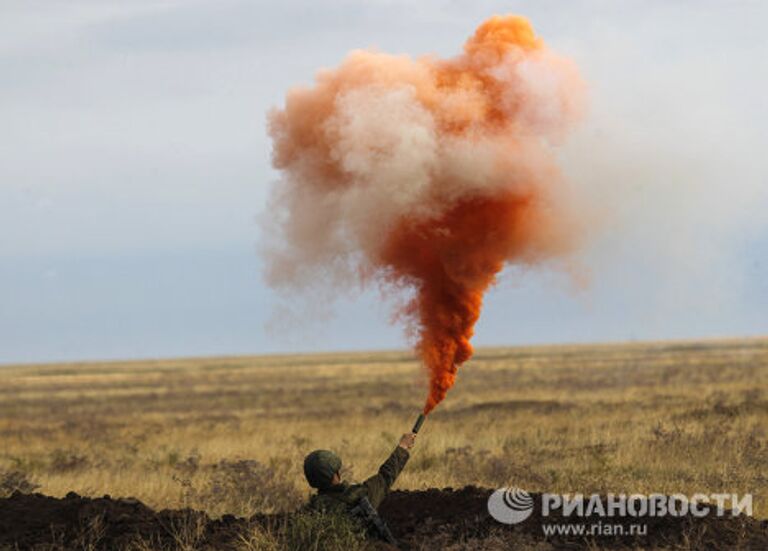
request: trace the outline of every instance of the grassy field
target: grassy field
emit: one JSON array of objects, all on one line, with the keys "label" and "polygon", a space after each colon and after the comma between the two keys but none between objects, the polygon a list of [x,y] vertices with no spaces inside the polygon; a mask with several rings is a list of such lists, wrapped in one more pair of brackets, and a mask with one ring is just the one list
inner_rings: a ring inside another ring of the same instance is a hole
[{"label": "grassy field", "polygon": [[[294,508],[309,495],[302,474],[302,457],[318,446],[335,450],[344,458],[346,477],[360,480],[373,472],[416,418],[424,399],[423,374],[410,353],[376,353],[222,358],[0,367],[0,494],[21,486],[59,497],[72,490],[85,495],[133,496],[156,508],[190,505],[217,515],[227,512],[238,514]],[[456,387],[427,421],[411,460],[396,486],[403,488],[516,485],[530,490],[554,492],[753,493],[756,516],[768,517],[768,339],[735,341],[482,349],[461,371]]]}]

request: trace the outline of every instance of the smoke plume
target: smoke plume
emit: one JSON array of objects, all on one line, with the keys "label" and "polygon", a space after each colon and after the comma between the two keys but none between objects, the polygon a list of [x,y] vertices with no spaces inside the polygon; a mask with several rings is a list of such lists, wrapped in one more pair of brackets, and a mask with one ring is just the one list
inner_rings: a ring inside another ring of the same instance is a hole
[{"label": "smoke plume", "polygon": [[353,280],[410,293],[399,313],[415,330],[416,348],[429,374],[429,392],[424,412],[432,411],[453,385],[458,368],[471,357],[473,329],[479,317],[484,294],[506,264],[536,264],[566,256],[577,247],[584,232],[557,167],[555,149],[582,112],[584,86],[573,63],[548,49],[524,17],[496,16],[483,23],[466,43],[462,55],[445,60],[434,57],[411,58],[372,51],[352,51],[338,68],[320,71],[312,87],[292,89],[286,96],[284,108],[270,113],[269,131],[274,143],[273,164],[282,173],[272,192],[267,279],[271,285],[291,291],[321,284],[344,285]]}]

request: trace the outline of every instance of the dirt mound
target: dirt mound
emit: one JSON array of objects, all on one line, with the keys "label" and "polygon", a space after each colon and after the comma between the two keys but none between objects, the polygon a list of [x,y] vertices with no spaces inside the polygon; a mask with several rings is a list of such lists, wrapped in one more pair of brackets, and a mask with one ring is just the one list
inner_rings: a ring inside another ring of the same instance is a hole
[{"label": "dirt mound", "polygon": [[699,517],[688,514],[684,516],[630,517],[570,516],[566,518],[557,510],[543,517],[541,494],[532,494],[534,505],[530,517],[516,525],[503,525],[492,518],[488,511],[488,499],[493,490],[471,487],[458,490],[397,491],[390,495],[381,507],[381,513],[392,527],[399,540],[414,543],[423,541],[464,542],[479,542],[492,540],[499,549],[526,548],[546,549],[641,548],[677,548],[709,550],[728,549],[768,550],[768,520],[758,520],[745,515],[733,516],[727,510],[723,516],[717,516],[715,507],[706,507],[707,515]]},{"label": "dirt mound", "polygon": [[[381,505],[381,513],[390,525],[402,548],[433,549],[503,549],[660,548],[674,548],[684,545],[686,549],[768,549],[768,522],[741,515],[717,517],[713,508],[706,516],[660,517],[639,519],[647,523],[647,533],[643,535],[623,533],[637,518],[567,518],[541,515],[541,496],[533,495],[535,505],[531,517],[516,525],[503,525],[491,518],[486,507],[492,490],[468,487],[458,490],[395,491]],[[35,494],[16,494],[0,500],[0,550],[61,549],[121,550],[142,541],[153,549],[232,549],[240,534],[255,524],[267,524],[279,518],[262,514],[249,520],[228,516],[215,520],[200,512],[189,510],[165,510],[156,512],[134,499],[88,498],[72,493],[61,499]],[[545,535],[542,528],[546,526],[572,526],[571,532]],[[587,529],[599,523],[600,531],[596,534],[578,533],[579,525]],[[179,541],[190,537],[195,541]]]},{"label": "dirt mound", "polygon": [[10,498],[0,499],[0,551],[6,546],[15,549],[86,549],[115,551],[143,542],[159,549],[182,547],[181,539],[194,537],[212,549],[225,548],[246,524],[246,520],[228,516],[213,521],[203,513],[191,510],[164,510],[157,513],[136,499],[113,499],[109,496],[98,498],[89,498],[70,493],[63,499],[54,498],[40,494],[23,494],[16,492]]}]

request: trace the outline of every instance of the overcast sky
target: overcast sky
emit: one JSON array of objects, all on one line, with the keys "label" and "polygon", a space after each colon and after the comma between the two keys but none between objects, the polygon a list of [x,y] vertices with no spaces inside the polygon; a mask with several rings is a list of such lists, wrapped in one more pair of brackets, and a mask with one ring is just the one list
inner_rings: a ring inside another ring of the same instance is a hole
[{"label": "overcast sky", "polygon": [[454,55],[479,23],[496,12],[525,14],[550,47],[577,60],[590,88],[589,117],[560,151],[566,177],[605,213],[604,228],[581,258],[590,285],[580,290],[565,273],[509,270],[488,297],[476,335],[476,344],[510,344],[753,335],[768,334],[768,73],[767,4],[759,1],[544,1],[328,1],[133,0],[129,2],[4,0],[0,5],[0,363],[16,362],[406,347],[401,328],[389,325],[390,307],[373,291],[341,298],[332,317],[316,323],[275,323],[279,301],[262,282],[257,217],[263,214],[270,185],[275,181],[264,117],[292,85],[309,84],[318,68],[337,65],[350,49],[372,47],[393,53]]}]

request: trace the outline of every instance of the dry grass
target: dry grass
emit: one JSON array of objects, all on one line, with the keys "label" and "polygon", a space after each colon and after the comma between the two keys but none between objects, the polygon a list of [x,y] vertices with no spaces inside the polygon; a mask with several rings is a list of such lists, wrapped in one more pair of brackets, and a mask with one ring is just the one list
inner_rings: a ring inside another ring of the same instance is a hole
[{"label": "dry grass", "polygon": [[[417,415],[424,395],[420,369],[409,353],[373,353],[0,367],[0,483],[26,483],[47,494],[61,496],[71,490],[87,495],[133,496],[156,508],[190,506],[203,508],[215,515],[291,509],[307,496],[300,463],[306,452],[318,447],[334,448],[345,459],[347,476],[357,480],[373,472]],[[514,484],[535,491],[580,492],[754,493],[756,516],[768,516],[768,339],[696,343],[669,343],[604,346],[483,349],[462,369],[456,388],[427,422],[412,460],[398,482],[400,488]]]}]

